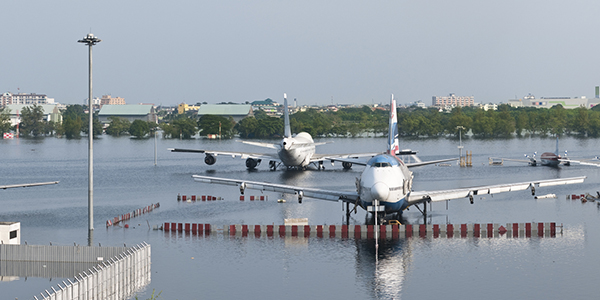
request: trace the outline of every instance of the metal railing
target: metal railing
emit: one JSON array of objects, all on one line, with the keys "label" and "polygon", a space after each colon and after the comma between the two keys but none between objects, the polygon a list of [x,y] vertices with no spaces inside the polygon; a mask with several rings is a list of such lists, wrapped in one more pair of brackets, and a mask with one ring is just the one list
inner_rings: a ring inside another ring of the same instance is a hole
[{"label": "metal railing", "polygon": [[151,246],[144,242],[131,248],[121,247],[54,246],[20,245],[0,245],[0,261],[23,262],[48,262],[55,264],[62,262],[67,264],[96,262],[98,264],[78,274],[71,280],[64,281],[41,293],[40,297],[34,296],[36,300],[42,299],[57,300],[118,299],[129,299],[135,292],[149,283],[151,279]]}]

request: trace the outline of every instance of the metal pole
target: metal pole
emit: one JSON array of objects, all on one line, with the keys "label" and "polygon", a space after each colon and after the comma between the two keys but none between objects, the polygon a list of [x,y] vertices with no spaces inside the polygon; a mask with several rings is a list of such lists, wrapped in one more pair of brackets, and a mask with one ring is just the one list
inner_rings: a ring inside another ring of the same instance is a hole
[{"label": "metal pole", "polygon": [[88,169],[89,173],[88,192],[88,212],[89,216],[88,225],[88,229],[92,232],[94,228],[93,223],[93,113],[92,72],[92,44],[88,44],[89,52],[89,93],[88,97],[89,103],[89,133],[88,131],[89,139],[89,157],[88,161],[89,161]]},{"label": "metal pole", "polygon": [[156,167],[157,163],[157,133],[156,131],[158,130],[154,130],[154,164]]},{"label": "metal pole", "polygon": [[93,34],[89,33],[84,39],[77,41],[87,45],[89,49],[89,91],[88,98],[89,120],[88,134],[89,138],[88,145],[88,213],[88,245],[91,246],[93,242],[93,167],[93,109],[92,76],[92,46],[101,41],[100,39],[96,38]]}]

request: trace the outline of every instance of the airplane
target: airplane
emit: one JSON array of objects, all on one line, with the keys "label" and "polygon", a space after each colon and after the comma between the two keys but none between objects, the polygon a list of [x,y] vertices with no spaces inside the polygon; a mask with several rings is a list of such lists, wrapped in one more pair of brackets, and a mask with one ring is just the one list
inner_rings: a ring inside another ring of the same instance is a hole
[{"label": "airplane", "polygon": [[559,139],[557,135],[556,142],[556,149],[554,153],[550,152],[545,152],[541,154],[539,163],[537,157],[537,152],[534,152],[532,156],[525,154],[527,160],[517,159],[501,158],[489,157],[490,164],[494,165],[503,164],[493,161],[495,160],[524,162],[531,166],[536,166],[539,164],[543,166],[558,167],[561,163],[566,166],[570,166],[571,163],[576,163],[584,165],[591,165],[600,167],[600,164],[589,162],[592,160],[596,160],[599,158],[597,157],[587,160],[573,160],[568,158],[566,149],[563,156],[558,155],[559,151]]},{"label": "airplane", "polygon": [[353,203],[355,212],[358,206],[375,215],[376,222],[386,214],[395,214],[400,221],[404,210],[411,206],[419,204],[423,204],[425,212],[421,211],[426,216],[426,202],[432,202],[463,198],[468,198],[473,205],[474,196],[504,192],[531,189],[531,194],[535,195],[536,187],[541,187],[566,184],[580,183],[584,181],[585,176],[559,179],[537,180],[522,182],[471,187],[444,190],[412,191],[413,174],[405,163],[395,155],[395,146],[392,128],[397,124],[395,109],[395,101],[392,94],[390,110],[390,130],[387,153],[377,155],[369,159],[360,177],[356,179],[356,191],[349,191],[329,190],[273,183],[221,178],[197,175],[191,177],[198,182],[238,186],[242,195],[246,189],[292,194],[297,195],[299,204],[304,197],[333,201],[341,201],[346,203],[346,217],[350,215],[349,205]]},{"label": "airplane", "polygon": [[[277,144],[242,141],[243,143],[267,148],[276,149],[276,153],[260,153],[242,152],[189,149],[168,148],[172,152],[182,152],[205,153],[205,157],[204,162],[209,165],[216,163],[216,159],[218,155],[229,155],[233,157],[239,156],[243,159],[246,159],[246,167],[249,169],[254,169],[259,166],[263,159],[269,160],[269,168],[274,171],[282,164],[289,169],[297,169],[304,170],[311,164],[320,169],[324,169],[323,162],[329,160],[332,162],[336,159],[359,157],[374,156],[380,153],[322,154],[315,154],[315,146],[322,145],[326,143],[315,143],[311,135],[306,132],[301,132],[293,136],[291,131],[288,108],[287,95],[284,93],[284,138]],[[342,162],[343,169],[350,169],[352,166],[352,162]]]},{"label": "airplane", "polygon": [[33,183],[19,184],[5,185],[1,185],[0,188],[1,189],[15,188],[22,187],[28,187],[37,186],[54,184],[58,184],[60,182],[58,181],[55,181],[51,182],[47,182]]}]

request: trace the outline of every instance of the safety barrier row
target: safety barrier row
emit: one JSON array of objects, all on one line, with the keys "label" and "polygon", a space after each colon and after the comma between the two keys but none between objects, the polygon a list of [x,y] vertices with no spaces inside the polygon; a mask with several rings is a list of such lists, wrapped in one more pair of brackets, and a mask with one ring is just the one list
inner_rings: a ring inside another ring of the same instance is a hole
[{"label": "safety barrier row", "polygon": [[209,195],[192,195],[189,197],[186,195],[182,195],[178,194],[177,197],[177,201],[187,201],[185,202],[192,201],[208,201],[223,200],[223,198]]},{"label": "safety barrier row", "polygon": [[[353,225],[251,225],[225,225],[222,230],[224,235],[245,237],[250,236],[260,237],[264,236],[271,237],[275,236],[286,237],[303,237],[358,238],[374,238],[375,231],[378,227],[378,235],[383,238],[395,239],[399,238],[420,237],[446,238],[461,237],[488,238],[504,236],[516,238],[523,237],[555,237],[557,227],[562,228],[554,223],[509,223],[505,225],[488,223],[490,224],[454,224],[414,225],[410,224],[404,225]],[[162,230],[171,232],[202,233],[209,234],[212,228],[215,231],[221,230],[206,224],[172,223],[164,223]]]},{"label": "safety barrier row", "polygon": [[[182,195],[178,194],[177,197],[177,201],[193,202],[198,201],[206,201],[225,200],[223,199],[225,198],[208,195],[192,195],[188,197],[187,195]],[[268,196],[264,195],[257,196],[251,195],[246,198],[246,196],[242,195],[241,195],[239,199],[240,201],[244,201],[247,199],[251,201],[268,201]]]},{"label": "safety barrier row", "polygon": [[107,220],[106,224],[106,228],[117,224],[126,220],[128,220],[134,217],[137,217],[143,214],[149,213],[155,209],[160,207],[160,203],[156,203],[139,209],[134,210],[132,213],[126,213],[120,216],[115,217],[111,220]]}]

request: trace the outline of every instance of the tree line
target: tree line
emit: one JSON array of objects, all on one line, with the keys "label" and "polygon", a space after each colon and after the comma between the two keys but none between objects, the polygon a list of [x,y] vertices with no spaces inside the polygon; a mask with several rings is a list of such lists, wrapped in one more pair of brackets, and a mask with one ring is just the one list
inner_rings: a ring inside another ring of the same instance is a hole
[{"label": "tree line", "polygon": [[[449,112],[441,112],[436,108],[403,107],[398,109],[398,134],[405,137],[435,137],[453,135],[458,135],[459,129],[465,132],[471,131],[475,137],[488,138],[530,135],[575,135],[589,137],[600,137],[600,105],[590,109],[581,107],[574,109],[566,109],[559,104],[549,109],[528,107],[514,108],[507,105],[499,105],[498,110],[487,110],[471,107],[455,107]],[[242,138],[269,138],[280,137],[284,130],[283,118],[268,116],[263,110],[257,110],[253,116],[245,118],[236,123],[233,118],[213,115],[206,115],[199,117],[192,112],[180,115],[175,112],[165,116],[160,124],[138,120],[131,122],[123,118],[111,117],[110,123],[104,132],[112,136],[130,135],[136,137],[145,137],[158,127],[162,130],[164,138],[174,138],[189,139],[195,136],[219,135],[223,138],[229,138],[238,135]],[[389,109],[373,109],[367,106],[322,112],[312,109],[290,115],[290,124],[294,133],[305,131],[315,137],[354,137],[362,135],[387,135]],[[69,105],[62,113],[63,120],[62,124],[44,121],[41,106],[26,107],[21,113],[20,134],[24,136],[40,136],[57,135],[69,138],[79,138],[83,134],[88,134],[88,116],[83,105]],[[0,113],[0,131],[4,133],[16,129],[11,127],[8,112],[3,109]],[[103,127],[95,116],[93,122],[93,132],[95,136],[103,133]]]}]

